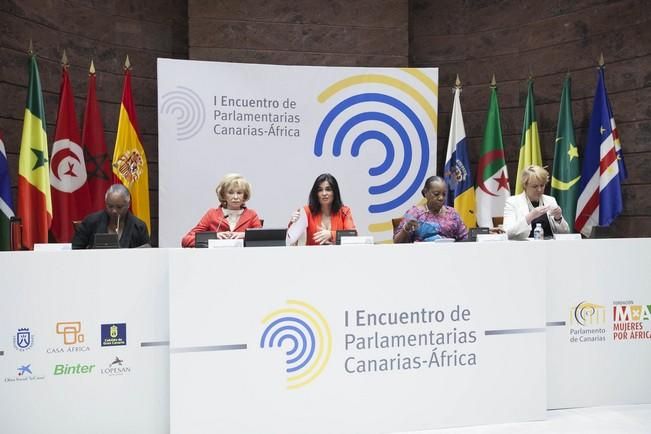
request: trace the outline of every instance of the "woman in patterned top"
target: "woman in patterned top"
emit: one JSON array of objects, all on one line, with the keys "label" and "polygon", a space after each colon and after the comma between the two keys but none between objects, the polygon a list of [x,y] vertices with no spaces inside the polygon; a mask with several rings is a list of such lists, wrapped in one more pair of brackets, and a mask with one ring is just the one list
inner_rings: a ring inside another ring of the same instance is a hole
[{"label": "woman in patterned top", "polygon": [[459,240],[465,239],[468,233],[467,229],[461,218],[454,208],[445,205],[447,192],[447,186],[445,180],[438,176],[431,176],[425,182],[425,186],[421,192],[426,200],[425,204],[411,207],[405,214],[394,234],[394,243],[426,242],[445,238]]}]

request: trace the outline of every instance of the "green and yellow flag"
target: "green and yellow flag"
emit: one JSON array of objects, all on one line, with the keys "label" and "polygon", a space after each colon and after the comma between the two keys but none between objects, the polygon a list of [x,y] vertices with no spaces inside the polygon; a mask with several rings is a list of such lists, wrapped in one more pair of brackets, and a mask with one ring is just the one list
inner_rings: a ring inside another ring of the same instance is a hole
[{"label": "green and yellow flag", "polygon": [[519,180],[520,174],[524,168],[530,165],[542,165],[542,160],[539,135],[535,112],[535,106],[533,84],[533,79],[530,78],[528,82],[528,91],[525,109],[523,128],[518,166],[515,194],[519,194],[524,190]]},{"label": "green and yellow flag", "polygon": [[555,149],[551,185],[551,194],[557,201],[562,210],[563,215],[569,226],[571,231],[574,232],[574,226],[579,188],[580,170],[579,155],[574,133],[571,97],[571,79],[568,73],[563,84],[555,145]]},{"label": "green and yellow flag", "polygon": [[48,243],[48,231],[51,225],[52,217],[52,207],[49,174],[49,161],[46,132],[46,127],[44,103],[38,69],[35,55],[30,51],[28,62],[28,70],[29,76],[26,105],[19,158],[18,195],[18,214],[22,221],[22,242],[24,247],[32,250],[35,243]]}]

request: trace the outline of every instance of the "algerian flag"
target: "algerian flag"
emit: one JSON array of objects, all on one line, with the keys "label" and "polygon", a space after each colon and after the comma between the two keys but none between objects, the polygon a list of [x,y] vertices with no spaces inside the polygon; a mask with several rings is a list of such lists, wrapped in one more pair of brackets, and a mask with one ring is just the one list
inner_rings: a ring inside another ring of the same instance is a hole
[{"label": "algerian flag", "polygon": [[477,224],[481,227],[493,227],[502,222],[506,198],[510,196],[510,189],[507,169],[504,156],[504,150],[497,93],[495,82],[493,78],[483,139],[480,150],[480,155],[477,172],[476,205]]},{"label": "algerian flag", "polygon": [[574,231],[574,225],[579,187],[580,171],[579,155],[574,133],[571,97],[571,79],[568,73],[563,84],[555,145],[555,149],[551,185],[551,195],[555,197],[572,232]]},{"label": "algerian flag", "polygon": [[518,179],[516,182],[515,194],[520,194],[524,189],[519,181],[519,174],[529,165],[542,165],[542,160],[539,136],[537,123],[535,115],[535,107],[533,85],[533,80],[529,78],[528,85],[528,89],[523,126],[521,143],[518,166]]}]

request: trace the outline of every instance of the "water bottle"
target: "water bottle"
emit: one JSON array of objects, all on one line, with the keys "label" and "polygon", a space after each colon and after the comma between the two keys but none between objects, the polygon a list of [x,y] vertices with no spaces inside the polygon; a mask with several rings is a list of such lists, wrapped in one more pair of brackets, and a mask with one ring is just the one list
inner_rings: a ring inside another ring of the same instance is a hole
[{"label": "water bottle", "polygon": [[541,225],[541,223],[537,223],[535,228],[533,232],[533,236],[534,240],[544,240],[544,230]]}]

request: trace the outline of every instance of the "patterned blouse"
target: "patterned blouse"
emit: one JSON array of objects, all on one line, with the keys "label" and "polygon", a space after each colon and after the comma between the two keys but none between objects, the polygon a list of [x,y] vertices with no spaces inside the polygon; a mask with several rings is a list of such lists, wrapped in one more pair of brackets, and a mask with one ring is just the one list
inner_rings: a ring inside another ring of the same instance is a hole
[{"label": "patterned blouse", "polygon": [[468,231],[461,218],[454,208],[444,205],[439,213],[435,214],[419,206],[414,206],[406,212],[394,235],[401,231],[406,222],[410,220],[414,220],[418,222],[418,227],[414,232],[410,234],[410,242],[425,242],[443,238],[453,238],[457,240],[461,240],[467,237]]}]

